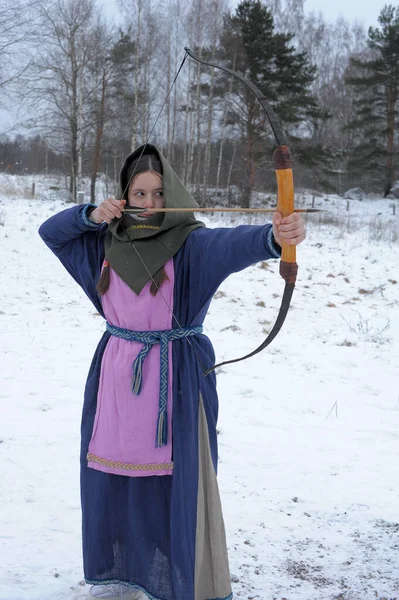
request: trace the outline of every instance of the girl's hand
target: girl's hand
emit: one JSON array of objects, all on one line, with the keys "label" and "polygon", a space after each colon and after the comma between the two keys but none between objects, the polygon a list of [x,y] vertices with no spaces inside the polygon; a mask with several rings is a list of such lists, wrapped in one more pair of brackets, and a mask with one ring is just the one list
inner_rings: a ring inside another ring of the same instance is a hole
[{"label": "girl's hand", "polygon": [[126,204],[126,200],[118,200],[111,198],[109,198],[103,202],[95,209],[89,214],[89,219],[95,223],[99,224],[105,221],[109,224],[115,218],[120,218],[124,210]]},{"label": "girl's hand", "polygon": [[273,216],[273,235],[278,245],[282,246],[283,242],[289,245],[298,245],[306,238],[305,223],[303,219],[299,213],[294,213],[283,219],[280,213],[275,213]]}]

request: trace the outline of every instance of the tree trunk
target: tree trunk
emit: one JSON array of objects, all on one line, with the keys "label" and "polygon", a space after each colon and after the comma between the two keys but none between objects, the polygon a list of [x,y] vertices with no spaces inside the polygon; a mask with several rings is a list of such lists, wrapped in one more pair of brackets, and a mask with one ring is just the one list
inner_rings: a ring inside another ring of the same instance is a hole
[{"label": "tree trunk", "polygon": [[387,123],[388,140],[387,143],[387,159],[386,180],[384,192],[385,197],[389,195],[395,180],[394,148],[395,138],[395,115],[396,111],[397,95],[394,81],[391,80],[395,77],[391,74],[391,79],[388,91],[388,100]]},{"label": "tree trunk", "polygon": [[229,194],[229,204],[231,204],[230,190],[232,173],[235,159],[237,143],[238,142],[234,141],[233,146],[233,155],[230,164],[227,180],[227,187]]},{"label": "tree trunk", "polygon": [[[207,134],[205,150],[203,181],[203,196],[206,197],[207,189],[209,184],[211,160],[212,138],[213,115],[214,107],[215,75],[215,71],[212,67],[208,103],[208,111]],[[211,19],[209,26],[212,32],[211,40],[212,52],[212,62],[214,62],[217,48],[221,25],[220,15],[223,11],[223,3],[219,0],[213,0],[209,7],[211,11],[210,15]]]},{"label": "tree trunk", "polygon": [[76,93],[77,95],[76,82],[76,77],[73,78],[72,99],[71,129],[71,191],[72,199],[75,203],[77,198],[76,193],[77,192],[76,185],[77,176],[78,168],[78,125],[77,104]]},{"label": "tree trunk", "polygon": [[83,188],[83,129],[84,125],[83,116],[83,89],[82,72],[80,72],[79,79],[79,102],[77,108],[77,123],[78,127],[77,134],[77,190],[82,192]]},{"label": "tree trunk", "polygon": [[77,198],[77,158],[76,143],[76,139],[72,140],[71,157],[71,171],[70,190],[72,201],[76,202]]},{"label": "tree trunk", "polygon": [[[196,151],[197,149],[196,157],[195,180],[196,192],[196,196],[198,200],[200,197],[200,178],[201,156],[202,152],[201,151],[201,66],[198,62],[197,69],[196,103],[195,117],[196,123]],[[194,152],[195,150],[193,142],[192,149],[192,163],[194,166]],[[202,56],[202,48],[200,48],[199,53],[199,58],[203,57]]]},{"label": "tree trunk", "polygon": [[[218,163],[216,179],[216,188],[219,189],[220,185],[221,169],[223,154],[225,138],[226,131],[227,109],[227,104],[225,101],[224,106],[223,119],[220,140],[219,156]],[[233,86],[233,82],[234,78],[232,75],[230,79],[229,90],[229,94],[231,93]],[[232,69],[235,70],[236,62],[236,53],[234,56]]]},{"label": "tree trunk", "polygon": [[[173,77],[172,68],[172,44],[175,22],[179,20],[179,14],[176,15],[172,4],[172,0],[169,0],[168,7],[169,21],[169,25],[167,29],[168,40],[167,41],[167,91],[168,95],[167,104],[167,135],[166,144],[168,160],[171,160],[172,148],[173,143],[172,138],[172,108],[171,104],[172,100],[171,93],[172,92],[171,88]],[[173,92],[176,96],[176,81],[175,83]],[[177,110],[175,106],[173,110]]]},{"label": "tree trunk", "polygon": [[[177,40],[177,45],[181,37],[180,24],[181,24],[183,17],[180,0],[175,0],[173,8],[170,8],[170,15],[173,15],[173,22],[170,28],[170,49],[171,57],[175,54],[175,59],[173,63],[173,73],[170,74],[170,86],[172,82],[172,78],[177,74],[179,63],[179,54],[177,51],[177,47],[180,49],[180,46],[175,46],[174,50],[172,46],[172,40]],[[178,87],[175,82],[173,93],[173,111],[170,111],[169,115],[171,119],[168,138],[168,158],[172,163],[174,163],[176,131],[179,111],[178,108]],[[184,164],[181,172],[183,173]]]},{"label": "tree trunk", "polygon": [[140,42],[141,18],[142,0],[137,0],[137,6],[138,10],[137,23],[136,48],[136,60],[134,80],[134,105],[132,119],[132,130],[131,147],[132,151],[136,149],[137,145],[138,127],[138,109],[139,87],[140,58]]},{"label": "tree trunk", "polygon": [[[114,151],[113,164],[113,170],[114,172],[113,174],[114,186],[116,190],[119,182],[118,176],[117,161],[117,155],[116,151]],[[123,192],[123,190],[120,191]]]},{"label": "tree trunk", "polygon": [[95,193],[96,181],[99,168],[101,151],[101,145],[103,134],[104,128],[105,106],[105,99],[107,83],[106,82],[106,75],[105,70],[103,72],[101,90],[101,97],[99,113],[98,117],[96,134],[94,154],[93,159],[91,179],[91,203],[95,204]]},{"label": "tree trunk", "polygon": [[[214,83],[215,85],[215,70],[213,67],[211,70],[211,79],[209,95],[208,106],[208,113],[207,136],[205,151],[204,162],[203,185],[202,196],[206,202],[207,188],[209,183],[209,179],[211,156],[212,133],[213,115]],[[212,55],[212,61],[214,60],[215,56],[216,45],[214,45]]]},{"label": "tree trunk", "polygon": [[149,76],[151,60],[150,50],[147,48],[146,56],[146,60],[144,62],[144,80],[143,87],[145,95],[145,103],[143,119],[143,129],[141,139],[141,143],[144,144],[147,142],[149,135],[150,111],[150,97],[149,80]]},{"label": "tree trunk", "polygon": [[190,60],[188,67],[188,80],[187,84],[186,107],[184,123],[184,131],[183,138],[184,142],[183,163],[183,181],[186,186],[188,179],[188,165],[189,147],[189,143],[187,140],[187,136],[189,128],[189,122],[191,110],[190,103],[190,89],[191,71],[191,67],[192,63]]},{"label": "tree trunk", "polygon": [[[173,117],[171,130],[170,151],[169,149],[170,155],[170,159],[172,163],[174,161],[175,143],[176,133],[178,114],[178,105],[177,90],[177,86],[175,83],[174,87],[173,110]],[[175,64],[175,71],[177,74],[177,61]]]},{"label": "tree trunk", "polygon": [[253,188],[256,168],[255,161],[255,135],[253,123],[255,116],[254,103],[252,100],[248,105],[248,114],[246,126],[247,148],[245,160],[247,177],[243,187],[242,207],[246,208],[250,208],[251,198],[251,192]]},{"label": "tree trunk", "polygon": [[[167,130],[167,156],[170,161],[171,137],[171,98],[169,93],[171,86],[171,34],[169,31],[168,40],[168,46],[167,69],[167,91],[168,95],[166,108]],[[171,4],[169,1],[169,12],[171,12]]]},{"label": "tree trunk", "polygon": [[[77,152],[78,142],[78,101],[77,99],[78,89],[75,58],[72,49],[71,57],[72,67],[71,71],[72,79],[72,96],[71,119],[71,178],[70,189],[72,200],[76,202],[77,198],[77,182],[78,160]],[[71,43],[73,49],[73,42],[72,44]]]},{"label": "tree trunk", "polygon": [[191,183],[193,176],[194,154],[195,127],[196,123],[195,118],[195,112],[194,107],[191,107],[189,114],[189,142],[188,146],[187,169],[187,178],[186,176],[187,183]]}]

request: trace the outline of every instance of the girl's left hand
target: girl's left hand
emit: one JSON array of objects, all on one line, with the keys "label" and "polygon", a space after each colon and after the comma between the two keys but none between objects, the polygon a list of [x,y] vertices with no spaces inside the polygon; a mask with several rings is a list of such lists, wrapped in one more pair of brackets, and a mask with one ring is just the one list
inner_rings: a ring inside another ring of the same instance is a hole
[{"label": "girl's left hand", "polygon": [[273,234],[276,242],[281,246],[283,242],[289,245],[298,245],[306,238],[305,223],[302,217],[299,213],[294,213],[283,219],[280,213],[275,213],[273,216]]}]

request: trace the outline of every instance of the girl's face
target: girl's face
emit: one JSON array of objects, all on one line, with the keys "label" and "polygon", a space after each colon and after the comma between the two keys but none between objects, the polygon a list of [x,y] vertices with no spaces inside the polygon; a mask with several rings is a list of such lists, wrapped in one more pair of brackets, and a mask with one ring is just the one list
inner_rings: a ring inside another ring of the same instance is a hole
[{"label": "girl's face", "polygon": [[[134,206],[146,208],[165,208],[165,203],[163,195],[163,185],[161,176],[151,171],[147,171],[136,176],[130,184],[128,194],[128,203],[130,206]],[[144,213],[139,214],[140,217],[147,217],[152,216],[152,213]]]}]

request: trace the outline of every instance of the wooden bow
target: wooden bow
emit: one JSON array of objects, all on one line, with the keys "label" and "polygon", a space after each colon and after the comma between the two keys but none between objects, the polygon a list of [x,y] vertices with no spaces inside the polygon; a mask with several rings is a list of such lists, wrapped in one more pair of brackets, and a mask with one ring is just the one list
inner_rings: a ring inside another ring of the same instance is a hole
[{"label": "wooden bow", "polygon": [[[265,111],[275,137],[277,146],[273,158],[277,181],[278,193],[277,211],[285,218],[294,212],[294,185],[291,154],[286,138],[279,120],[264,94],[250,81],[231,69],[205,61],[194,54],[189,48],[185,48],[186,54],[194,60],[207,66],[222,70],[237,78],[252,91]],[[245,360],[260,352],[270,344],[279,332],[285,320],[290,304],[295,285],[298,268],[296,261],[296,247],[283,242],[280,266],[280,274],[285,281],[285,287],[281,304],[275,324],[262,344],[253,351],[243,357],[226,361],[215,365],[206,371],[205,375],[222,366]]]},{"label": "wooden bow", "polygon": [[[279,120],[263,93],[250,81],[231,69],[205,61],[196,56],[189,48],[185,48],[186,53],[173,82],[171,87],[143,148],[142,155],[154,130],[167,99],[188,56],[194,60],[205,65],[222,70],[237,78],[253,92],[263,108],[267,116],[275,137],[277,146],[274,155],[274,163],[276,174],[278,190],[278,200],[276,210],[284,217],[288,216],[294,212],[294,188],[291,153],[284,133]],[[296,261],[296,247],[283,242],[280,266],[280,273],[285,281],[285,286],[281,304],[275,324],[262,344],[253,351],[243,357],[222,362],[206,369],[202,363],[192,343],[187,336],[188,341],[203,368],[205,376],[221,366],[242,361],[255,355],[268,346],[277,335],[285,320],[290,304],[295,285],[298,267]],[[153,282],[158,287],[134,243],[131,244]],[[140,213],[144,210],[140,207],[131,207],[125,211]],[[171,209],[145,209],[145,212],[165,212]],[[297,212],[316,212],[316,209],[303,209]],[[169,307],[176,323],[182,328],[173,312],[172,307]],[[127,189],[134,176],[133,172],[125,189]],[[269,209],[259,209],[259,212],[268,212]],[[196,212],[194,208],[189,212]],[[253,208],[250,212],[257,212]]]}]

